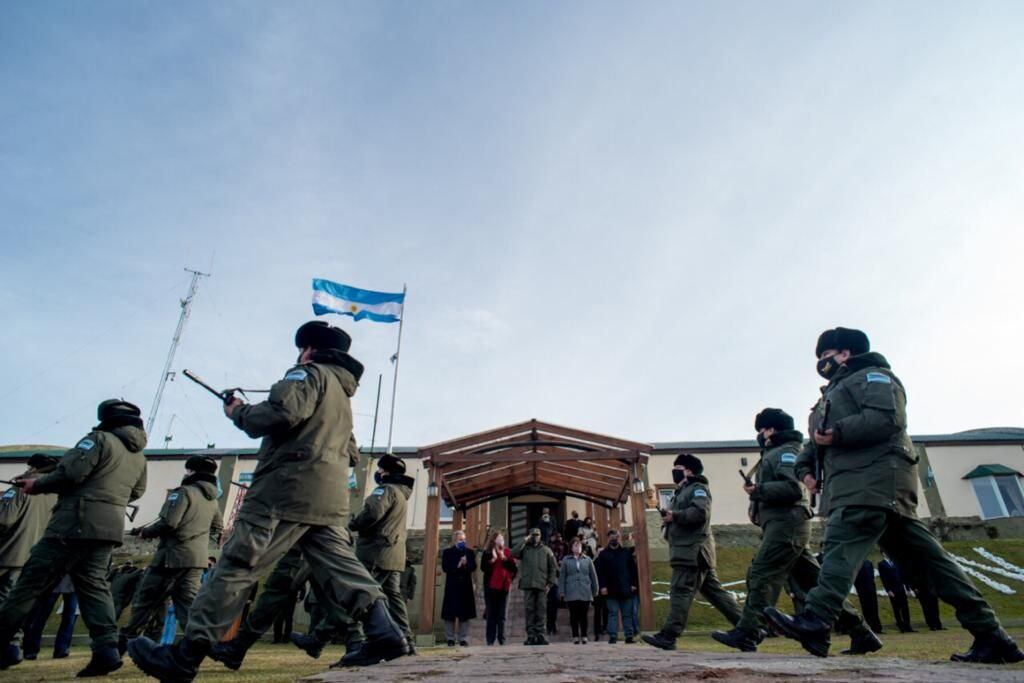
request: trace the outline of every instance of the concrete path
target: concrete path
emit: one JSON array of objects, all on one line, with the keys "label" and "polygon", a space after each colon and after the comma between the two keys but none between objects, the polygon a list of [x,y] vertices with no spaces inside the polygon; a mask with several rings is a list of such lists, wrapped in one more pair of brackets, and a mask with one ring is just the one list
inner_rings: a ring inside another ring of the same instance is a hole
[{"label": "concrete path", "polygon": [[573,645],[568,643],[558,643],[545,647],[508,646],[502,647],[471,646],[466,648],[425,650],[424,654],[358,670],[334,670],[302,680],[338,683],[347,682],[362,683],[404,681],[447,683],[514,680],[526,683],[641,681],[663,681],[683,679],[712,679],[733,682],[813,680],[817,683],[862,682],[911,683],[963,682],[978,683],[989,682],[1006,683],[1024,681],[1024,671],[1019,667],[959,665],[948,662],[927,662],[878,657],[852,659],[844,657],[817,658],[810,656],[753,655],[688,652],[665,652],[646,646]]}]

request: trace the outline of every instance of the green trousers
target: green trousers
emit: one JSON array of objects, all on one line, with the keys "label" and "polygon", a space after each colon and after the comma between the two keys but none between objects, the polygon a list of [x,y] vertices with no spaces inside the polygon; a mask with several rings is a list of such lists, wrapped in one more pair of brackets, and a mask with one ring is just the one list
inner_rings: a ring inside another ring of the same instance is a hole
[{"label": "green trousers", "polygon": [[342,610],[357,620],[377,600],[384,598],[379,586],[355,556],[348,531],[342,526],[320,526],[267,518],[246,517],[236,520],[231,536],[224,546],[220,560],[197,595],[190,611],[186,637],[191,641],[210,644],[218,642],[241,611],[252,587],[261,576],[269,572],[292,548],[297,546],[310,567],[313,579],[319,584],[330,612]]},{"label": "green trousers", "polygon": [[388,609],[392,618],[408,639],[413,638],[409,622],[406,601],[401,588],[402,571],[387,571],[374,568],[371,572],[373,577],[379,584],[388,601]]},{"label": "green trousers", "polygon": [[[311,579],[311,568],[303,557],[301,547],[293,546],[276,565],[264,584],[262,592],[240,628],[238,636],[243,642],[254,643],[271,627],[277,615],[291,603],[291,598],[301,586]],[[325,644],[337,638],[342,638],[347,643],[363,640],[361,625],[346,614],[333,615],[323,609],[324,616],[314,622],[311,615],[310,631]],[[314,579],[311,583],[319,605],[325,604],[322,592]]]},{"label": "green trousers", "polygon": [[[763,529],[762,542],[747,572],[747,598],[737,628],[752,632],[765,627],[764,608],[775,605],[782,589],[789,577],[804,594],[818,584],[820,566],[807,547],[810,539],[810,526],[808,522],[796,523],[787,519],[768,520]],[[845,633],[862,631],[867,628],[859,614],[848,600],[843,600],[838,621],[839,630]]]},{"label": "green trousers", "polygon": [[831,511],[827,525],[823,558],[818,585],[807,594],[807,609],[831,624],[835,620],[853,583],[854,577],[869,553],[878,545],[901,567],[911,567],[911,573],[932,593],[955,608],[957,620],[974,635],[984,634],[1000,628],[1000,624],[994,612],[958,565],[945,551],[927,527],[920,520],[879,508],[847,506]]},{"label": "green trousers", "polygon": [[697,566],[683,565],[673,565],[670,590],[670,612],[660,632],[672,637],[677,637],[685,630],[690,608],[698,591],[720,612],[726,617],[731,624],[736,625],[741,615],[741,609],[733,595],[722,587],[714,568],[702,565]]},{"label": "green trousers", "polygon": [[545,634],[545,630],[547,599],[546,591],[542,589],[524,589],[524,599],[526,630],[528,638],[543,638]]},{"label": "green trousers", "polygon": [[155,615],[162,614],[168,597],[172,600],[177,620],[183,631],[187,628],[189,610],[200,586],[203,570],[199,568],[167,568],[150,566],[146,570],[141,579],[133,598],[131,615],[128,624],[121,629],[121,634],[129,639],[135,638],[144,631]]},{"label": "green trousers", "polygon": [[32,549],[31,554],[18,579],[0,608],[0,644],[9,643],[21,627],[38,599],[49,594],[66,574],[70,576],[76,590],[81,616],[89,630],[93,650],[117,646],[117,631],[112,600],[106,575],[115,543],[108,541],[84,540],[66,540],[45,536]]}]

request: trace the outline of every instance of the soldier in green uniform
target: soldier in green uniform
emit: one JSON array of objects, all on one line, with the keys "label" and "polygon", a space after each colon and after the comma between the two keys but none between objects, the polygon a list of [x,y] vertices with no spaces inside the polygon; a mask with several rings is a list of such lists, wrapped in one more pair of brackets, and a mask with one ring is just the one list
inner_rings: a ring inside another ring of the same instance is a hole
[{"label": "soldier in green uniform", "polygon": [[[8,643],[31,611],[37,599],[53,590],[65,575],[70,575],[76,590],[82,618],[88,627],[92,642],[92,659],[77,675],[83,677],[104,675],[122,667],[121,657],[117,650],[117,629],[109,586],[106,576],[113,550],[122,544],[126,506],[144,493],[146,485],[146,461],[143,454],[146,438],[138,407],[122,400],[112,399],[98,404],[99,424],[64,455],[54,471],[36,478],[20,478],[17,482],[28,495],[57,493],[58,499],[43,537],[33,548],[21,575],[0,609],[0,643]],[[5,656],[0,667],[5,669],[8,664]]]},{"label": "soldier in green uniform", "polygon": [[[248,651],[272,625],[277,615],[291,602],[292,596],[308,582],[311,587],[308,599],[318,606],[318,612],[324,614],[324,618],[311,619],[310,629],[316,636],[304,649],[312,658],[319,658],[325,644],[340,638],[346,643],[346,654],[360,648],[363,642],[363,635],[360,624],[343,612],[327,613],[328,602],[322,597],[323,592],[313,576],[310,565],[303,556],[301,546],[293,546],[275,566],[265,582],[256,602],[241,624],[236,637],[228,641],[215,643],[211,648],[210,657],[235,671],[240,668]],[[358,464],[358,445],[353,437],[347,445],[350,468]]]},{"label": "soldier in green uniform", "polygon": [[856,571],[877,544],[900,564],[916,567],[921,581],[933,593],[954,607],[959,622],[974,635],[974,643],[966,653],[952,655],[953,661],[995,663],[1024,662],[1024,654],[1002,628],[994,612],[968,578],[917,516],[917,456],[907,432],[905,389],[882,354],[871,352],[867,336],[862,331],[840,327],[823,333],[816,344],[817,370],[828,382],[810,418],[812,436],[799,457],[796,473],[812,491],[818,486],[815,464],[821,457],[825,476],[822,505],[828,517],[822,565],[817,586],[808,593],[804,612],[792,617],[770,607],[764,614],[788,637],[796,639],[812,654],[826,657],[829,647],[829,633],[852,584]]},{"label": "soldier in green uniform", "polygon": [[[1,605],[15,583],[29,557],[31,549],[42,536],[49,521],[57,498],[56,494],[27,495],[18,487],[10,487],[0,497],[0,603]],[[36,452],[28,460],[28,470],[22,477],[36,477],[53,471],[59,462],[59,458]],[[21,653],[16,637],[8,646],[8,661],[13,664],[22,661]]]},{"label": "soldier in green uniform", "polygon": [[159,539],[157,550],[134,595],[130,622],[121,629],[118,647],[122,654],[126,651],[128,641],[140,635],[154,616],[163,612],[168,598],[172,600],[178,622],[184,630],[187,626],[189,609],[198,591],[204,570],[208,565],[209,542],[219,543],[223,525],[218,500],[217,462],[209,457],[194,455],[186,459],[185,475],[180,486],[169,491],[157,521],[146,526],[132,529],[130,533],[145,539]]},{"label": "soldier in green uniform", "polygon": [[663,532],[668,542],[672,574],[670,592],[670,612],[661,630],[657,634],[641,636],[649,644],[665,650],[676,650],[676,640],[685,629],[688,613],[693,600],[699,592],[734,625],[740,620],[741,610],[734,596],[722,587],[716,573],[715,543],[711,528],[712,499],[701,461],[695,455],[683,453],[675,459],[672,476],[677,486],[668,510],[663,511]]},{"label": "soldier in green uniform", "polygon": [[406,654],[405,636],[391,619],[384,594],[351,550],[346,522],[349,496],[347,487],[349,462],[347,446],[352,437],[351,396],[355,394],[363,366],[347,353],[351,339],[344,331],[317,320],[299,327],[294,342],[300,350],[299,363],[287,371],[283,379],[272,386],[267,401],[249,406],[235,398],[224,404],[225,414],[251,437],[263,437],[253,478],[219,562],[193,603],[185,636],[177,645],[160,646],[143,636],[128,643],[131,657],[143,672],[161,679],[192,680],[200,664],[242,610],[248,592],[260,576],[269,571],[293,546],[299,546],[328,602],[362,621],[367,640],[362,649],[345,657],[345,664],[370,665]]},{"label": "soldier in green uniform", "polygon": [[[719,642],[745,652],[754,652],[763,638],[765,624],[763,610],[774,605],[788,578],[792,577],[801,591],[805,592],[816,586],[820,567],[809,550],[811,510],[806,489],[797,479],[795,467],[804,436],[794,428],[793,418],[780,409],[766,408],[755,417],[757,440],[762,449],[761,458],[756,467],[756,481],[743,486],[750,499],[750,520],[762,529],[762,542],[747,572],[747,597],[740,620],[731,631],[714,631],[711,636]],[[844,601],[838,621],[839,631],[851,634],[851,647],[843,654],[863,654],[879,650],[882,644],[848,601]]]},{"label": "soldier in green uniform", "polygon": [[547,603],[547,593],[557,581],[557,562],[552,551],[541,540],[541,532],[539,528],[532,528],[519,547],[512,552],[512,556],[519,561],[519,588],[524,592],[524,601],[527,638],[523,645],[548,645],[545,635],[545,627]]}]

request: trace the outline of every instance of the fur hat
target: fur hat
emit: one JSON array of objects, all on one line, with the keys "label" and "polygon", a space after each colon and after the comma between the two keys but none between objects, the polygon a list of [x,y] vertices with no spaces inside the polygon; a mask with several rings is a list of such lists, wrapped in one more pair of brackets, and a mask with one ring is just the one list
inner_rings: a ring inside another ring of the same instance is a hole
[{"label": "fur hat", "polygon": [[379,468],[390,474],[405,474],[407,468],[405,461],[391,454],[386,454],[380,458],[377,464]]},{"label": "fur hat", "polygon": [[679,455],[678,455],[674,461],[674,466],[682,466],[699,475],[703,472],[703,465],[700,459],[694,455],[689,453],[684,453]]},{"label": "fur hat", "polygon": [[824,351],[831,349],[838,351],[849,350],[854,355],[859,355],[870,351],[870,343],[866,334],[859,330],[849,328],[837,327],[837,328],[824,331],[819,337],[816,345],[815,356],[820,357]]},{"label": "fur hat", "polygon": [[756,415],[754,429],[759,432],[761,429],[773,428],[779,431],[794,430],[794,419],[783,410],[775,408],[766,408]]},{"label": "fur hat", "polygon": [[300,349],[308,347],[318,350],[326,350],[335,349],[346,353],[351,345],[351,337],[342,329],[332,326],[324,321],[315,320],[306,323],[299,327],[295,336],[295,346]]},{"label": "fur hat", "polygon": [[34,453],[29,458],[27,463],[30,468],[40,471],[50,471],[54,469],[60,461],[60,457],[39,453]]},{"label": "fur hat", "polygon": [[101,423],[109,421],[116,418],[141,418],[141,410],[133,404],[122,399],[109,399],[103,401],[98,405],[97,412],[97,418]]},{"label": "fur hat", "polygon": [[186,460],[185,469],[198,473],[214,474],[217,470],[217,462],[210,456],[192,455]]}]

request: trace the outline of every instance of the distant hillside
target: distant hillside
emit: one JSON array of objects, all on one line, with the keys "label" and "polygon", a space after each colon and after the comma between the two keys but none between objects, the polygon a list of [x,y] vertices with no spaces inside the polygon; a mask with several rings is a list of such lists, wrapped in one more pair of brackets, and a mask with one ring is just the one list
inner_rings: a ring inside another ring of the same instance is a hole
[{"label": "distant hillside", "polygon": [[47,445],[29,444],[24,445],[20,445],[0,446],[0,452],[20,451],[37,450],[56,450],[67,449],[66,446]]}]

